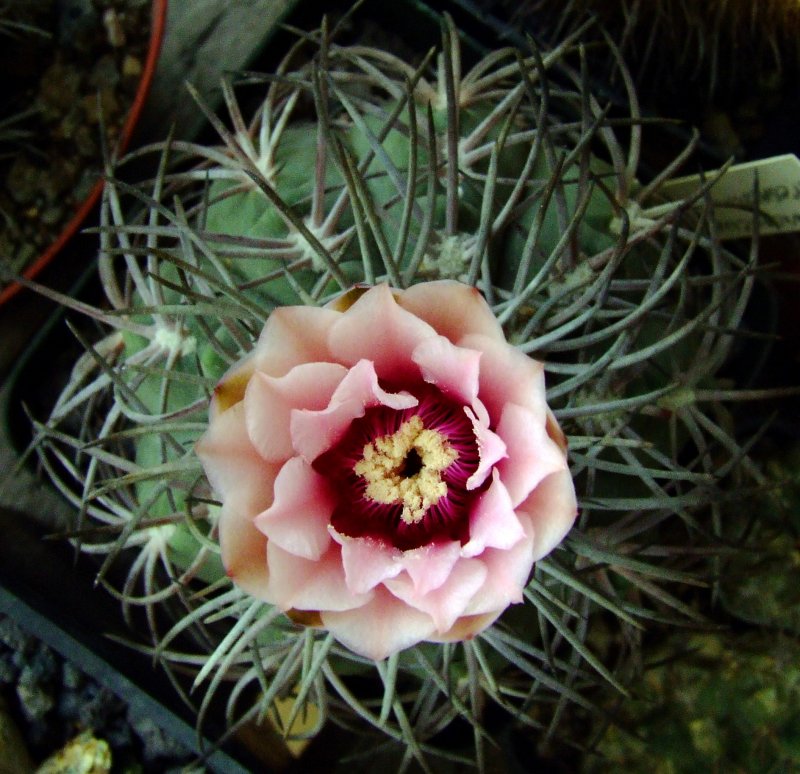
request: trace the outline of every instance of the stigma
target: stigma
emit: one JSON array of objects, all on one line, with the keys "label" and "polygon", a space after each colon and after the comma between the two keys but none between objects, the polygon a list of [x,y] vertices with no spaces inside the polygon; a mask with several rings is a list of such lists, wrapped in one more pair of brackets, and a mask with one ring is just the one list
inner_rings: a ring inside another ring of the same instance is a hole
[{"label": "stigma", "polygon": [[366,482],[364,496],[371,501],[384,504],[403,504],[401,518],[407,524],[415,524],[421,521],[429,509],[447,495],[447,484],[442,478],[442,474],[458,457],[458,452],[451,447],[445,435],[435,430],[425,428],[422,418],[418,415],[414,415],[402,424],[396,432],[379,437],[364,446],[362,458],[354,465],[353,471]]}]

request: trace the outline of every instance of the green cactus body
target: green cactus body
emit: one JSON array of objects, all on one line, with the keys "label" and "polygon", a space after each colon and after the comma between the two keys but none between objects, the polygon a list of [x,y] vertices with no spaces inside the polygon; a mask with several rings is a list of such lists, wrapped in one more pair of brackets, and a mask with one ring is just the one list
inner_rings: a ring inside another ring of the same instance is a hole
[{"label": "green cactus body", "polygon": [[[139,605],[175,594],[187,612],[167,634],[153,630],[156,654],[169,665],[175,638],[197,630],[199,682],[211,683],[202,711],[228,675],[232,678],[231,723],[251,689],[263,715],[278,696],[368,722],[423,761],[450,720],[459,716],[474,732],[460,761],[486,761],[482,709],[492,702],[516,724],[556,723],[574,703],[588,710],[599,688],[623,689],[645,625],[700,619],[694,598],[680,593],[712,565],[704,551],[721,522],[717,492],[752,464],[727,429],[718,377],[749,296],[754,264],[715,242],[707,217],[679,204],[657,218],[637,218],[659,194],[637,179],[636,164],[568,64],[573,44],[542,55],[497,51],[462,75],[457,31],[447,19],[439,68],[415,70],[385,52],[340,48],[322,36],[323,55],[309,43],[311,64],[286,62],[268,89],[260,120],[247,130],[229,92],[233,131],[217,121],[222,147],[191,146],[198,163],[190,171],[162,177],[135,192],[111,184],[100,270],[114,311],[102,320],[122,329],[122,349],[108,371],[77,371],[43,433],[43,454],[78,455],[71,470],[81,495],[72,495],[82,512],[120,533],[116,548],[137,547],[148,557],[131,571],[128,587],[144,586]],[[221,377],[247,354],[270,312],[278,305],[324,305],[355,284],[385,282],[399,289],[432,278],[458,279],[480,288],[513,345],[546,363],[550,406],[567,434],[583,513],[568,542],[536,566],[522,604],[504,613],[500,626],[468,642],[420,645],[376,665],[351,655],[316,628],[313,612],[289,617],[238,590],[224,574],[214,533],[218,506],[191,450],[205,425],[208,399]],[[70,447],[56,429],[71,412],[85,409],[92,420]],[[593,620],[614,640],[620,664],[600,658],[588,630]],[[679,729],[682,743],[705,738],[703,756],[717,744],[700,725]],[[546,112],[542,82],[552,69],[564,72]],[[296,106],[301,87],[326,114],[311,116]],[[358,681],[369,673],[380,687],[358,698]],[[211,648],[204,637],[222,620],[227,627]],[[446,98],[445,75],[454,83],[455,100]],[[138,199],[144,210],[123,214]],[[687,560],[681,547],[698,548]]]}]

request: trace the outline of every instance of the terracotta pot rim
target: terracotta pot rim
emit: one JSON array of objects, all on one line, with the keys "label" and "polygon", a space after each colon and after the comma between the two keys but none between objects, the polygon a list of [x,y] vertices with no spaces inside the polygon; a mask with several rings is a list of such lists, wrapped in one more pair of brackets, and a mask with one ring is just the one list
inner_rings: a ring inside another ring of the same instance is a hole
[{"label": "terracotta pot rim", "polygon": [[[152,15],[151,30],[146,59],[138,86],[121,131],[116,147],[119,153],[123,152],[127,147],[138,123],[151,86],[158,60],[166,26],[167,9],[169,0],[152,0]],[[102,178],[96,181],[89,194],[69,221],[62,230],[56,240],[27,267],[21,276],[25,279],[32,280],[52,262],[79,229],[99,201],[104,185]],[[19,292],[23,286],[13,281],[0,292],[0,307]]]}]

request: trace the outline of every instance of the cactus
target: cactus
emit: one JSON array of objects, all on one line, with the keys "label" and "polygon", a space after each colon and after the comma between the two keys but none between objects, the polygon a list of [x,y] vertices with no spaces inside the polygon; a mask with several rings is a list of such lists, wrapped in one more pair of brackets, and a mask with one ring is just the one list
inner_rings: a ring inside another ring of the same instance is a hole
[{"label": "cactus", "polygon": [[625,53],[637,65],[637,75],[654,78],[663,85],[674,84],[677,72],[697,81],[689,88],[701,90],[705,98],[736,98],[741,88],[764,88],[785,74],[795,72],[798,64],[795,39],[800,19],[800,5],[794,0],[765,0],[757,4],[747,4],[733,0],[716,0],[703,4],[688,4],[679,0],[660,0],[653,4],[640,0],[573,0],[566,5],[548,0],[528,0],[520,6],[501,2],[511,13],[514,20],[525,23],[537,21],[539,25],[561,30],[583,22],[590,15],[606,26],[616,39],[625,42]]},{"label": "cactus", "polygon": [[[632,88],[627,119],[612,118],[589,90],[578,39],[570,36],[551,51],[504,49],[489,52],[468,70],[453,21],[444,18],[441,49],[415,66],[377,48],[338,45],[326,26],[300,40],[273,75],[263,76],[264,102],[247,124],[230,85],[224,86],[227,120],[207,113],[221,140],[218,146],[171,140],[138,152],[160,160],[153,180],[130,186],[112,168],[103,203],[98,271],[110,306],[104,310],[60,299],[99,320],[107,334],[86,347],[48,419],[35,424],[41,463],[79,513],[71,537],[83,550],[103,556],[99,579],[123,555],[132,556],[120,595],[127,612],[144,609],[152,642],[145,646],[167,670],[191,664],[204,691],[199,720],[226,683],[229,725],[263,717],[288,697],[293,706],[282,727],[289,730],[310,703],[319,711],[311,736],[328,720],[364,731],[363,752],[390,749],[399,761],[439,770],[492,760],[494,712],[550,741],[571,706],[599,713],[598,690],[621,691],[639,669],[639,646],[646,626],[701,625],[710,609],[704,586],[715,583],[724,501],[761,474],[732,429],[730,402],[765,394],[738,391],[719,376],[731,352],[757,274],[755,249],[741,257],[714,240],[713,210],[698,196],[663,207],[658,191],[692,152],[693,143],[650,181],[640,180],[641,122]],[[215,536],[216,505],[191,448],[204,429],[209,395],[225,371],[248,351],[271,311],[284,304],[322,305],[354,284],[387,281],[398,289],[429,278],[454,278],[478,287],[518,350],[546,361],[549,402],[566,433],[581,506],[580,520],[562,547],[537,564],[525,592],[526,601],[472,641],[415,647],[373,664],[335,644],[329,635],[240,592],[222,572]],[[591,642],[593,623],[611,631],[613,656]],[[458,720],[470,731],[447,743],[443,729]],[[156,612],[163,607],[174,617],[166,632]]]},{"label": "cactus", "polygon": [[[678,774],[718,767],[733,771],[788,771],[800,764],[800,707],[797,700],[800,675],[796,666],[798,653],[796,639],[773,633],[750,632],[733,636],[717,633],[694,634],[680,642],[668,642],[650,656],[651,662],[637,691],[638,697],[623,707],[623,730],[611,728],[601,737],[587,771],[607,771],[609,767],[634,772],[674,772]],[[674,654],[682,651],[684,656],[676,660]]]},{"label": "cactus", "polygon": [[705,3],[689,3],[679,0],[573,0],[567,3],[550,0],[526,0],[521,4],[501,1],[497,6],[513,27],[529,32],[540,40],[557,39],[571,29],[590,27],[592,36],[601,43],[597,56],[590,56],[592,76],[597,89],[614,91],[622,86],[603,54],[603,40],[609,35],[620,47],[643,99],[645,113],[674,117],[699,126],[708,151],[717,154],[721,162],[731,156],[745,160],[772,155],[791,149],[796,103],[794,88],[800,69],[796,40],[800,23],[800,4],[795,0],[764,0],[758,3],[746,3],[735,0],[715,0]]}]

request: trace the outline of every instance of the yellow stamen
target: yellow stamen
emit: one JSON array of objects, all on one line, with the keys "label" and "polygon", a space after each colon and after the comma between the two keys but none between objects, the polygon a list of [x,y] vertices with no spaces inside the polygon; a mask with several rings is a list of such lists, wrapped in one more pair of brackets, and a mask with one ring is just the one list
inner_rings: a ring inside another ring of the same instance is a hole
[{"label": "yellow stamen", "polygon": [[[447,485],[440,476],[458,456],[458,452],[450,446],[445,436],[437,431],[425,428],[421,416],[415,415],[401,425],[395,433],[380,437],[364,446],[363,456],[354,467],[354,472],[366,481],[366,496],[376,502],[385,504],[402,503],[403,509],[401,517],[406,524],[413,524],[421,521],[428,509],[447,494]],[[411,475],[406,474],[413,451],[421,467]]]}]

